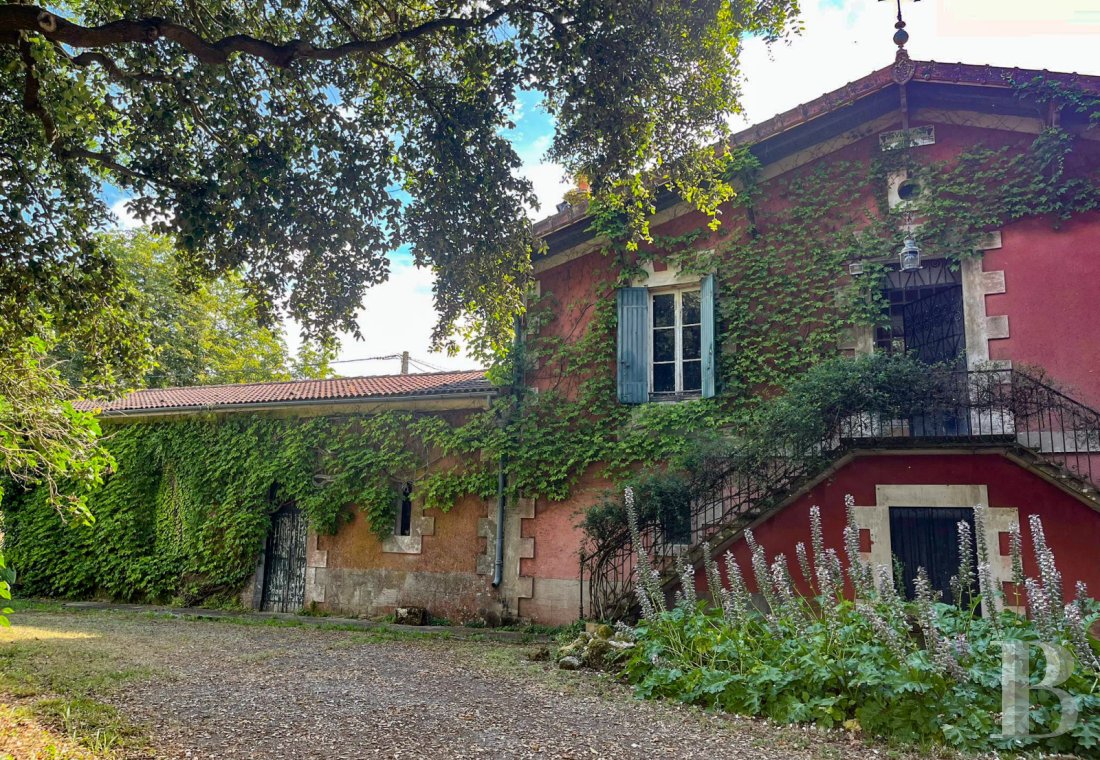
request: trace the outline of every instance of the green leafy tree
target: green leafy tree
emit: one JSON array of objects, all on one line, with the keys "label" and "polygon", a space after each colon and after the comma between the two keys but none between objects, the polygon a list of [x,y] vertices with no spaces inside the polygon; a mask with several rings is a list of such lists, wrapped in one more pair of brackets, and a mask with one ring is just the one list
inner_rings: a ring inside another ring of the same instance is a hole
[{"label": "green leafy tree", "polygon": [[[111,185],[132,198],[128,209],[174,242],[181,279],[197,283],[236,272],[265,324],[285,313],[302,325],[307,338],[323,340],[339,331],[358,332],[354,317],[367,288],[387,278],[390,252],[408,245],[416,262],[436,273],[434,344],[455,350],[460,325],[470,326],[470,348],[486,356],[506,349],[524,289],[534,240],[525,212],[534,197],[507,136],[521,89],[540,91],[558,126],[549,156],[590,181],[594,195],[629,219],[640,236],[657,187],[669,182],[706,211],[730,193],[727,184],[709,181],[725,154],[712,148],[738,104],[738,58],[742,35],[783,36],[792,29],[797,0],[653,0],[491,0],[475,4],[438,0],[308,0],[304,2],[63,0],[51,5],[0,4],[0,362],[47,361],[48,353],[25,342],[42,339],[83,355],[82,375],[110,388],[147,374],[150,344],[140,329],[141,293],[131,287],[101,233],[112,223],[103,190]],[[18,437],[58,419],[64,397],[53,367],[39,363],[28,373],[54,389],[56,405],[35,418],[20,412]],[[89,429],[76,417],[57,445]],[[1,451],[10,474],[30,461]],[[3,396],[8,408],[19,408],[19,396]]]},{"label": "green leafy tree", "polygon": [[290,363],[291,374],[294,379],[322,379],[336,377],[336,372],[331,365],[338,353],[338,344],[331,340],[307,340],[302,342]]},{"label": "green leafy tree", "polygon": [[[210,282],[190,283],[179,266],[171,240],[145,231],[105,235],[100,243],[120,268],[125,286],[136,293],[141,326],[157,364],[137,383],[146,387],[180,386],[289,379],[288,355],[281,331],[260,325],[257,320],[256,305],[236,274],[228,273]],[[80,357],[75,357],[72,368],[79,369]]]},{"label": "green leafy tree", "polygon": [[91,518],[86,506],[86,493],[102,482],[102,476],[113,463],[112,457],[99,444],[100,428],[94,414],[74,406],[75,392],[58,371],[47,340],[39,337],[31,337],[23,340],[0,376],[0,498],[11,485],[25,490],[42,488],[48,502],[63,513],[86,521]]},{"label": "green leafy tree", "polygon": [[596,0],[490,0],[484,3],[311,0],[301,3],[67,0],[54,5],[0,5],[0,166],[5,178],[0,203],[3,280],[24,279],[35,290],[49,286],[59,267],[83,269],[98,262],[93,231],[108,221],[101,190],[109,182],[133,197],[129,209],[177,242],[183,267],[196,279],[238,270],[266,319],[284,308],[313,337],[356,328],[355,314],[366,288],[388,277],[388,254],[403,244],[438,276],[436,344],[452,346],[457,324],[476,324],[481,351],[505,347],[534,244],[524,208],[533,200],[530,183],[516,175],[521,162],[506,136],[520,88],[538,90],[558,127],[550,155],[590,179],[596,195],[614,192],[623,211],[641,217],[653,196],[641,170],[662,167],[651,179],[673,181],[704,207],[726,192],[701,181],[722,155],[709,148],[738,106],[737,61],[743,34],[777,37],[790,31],[796,0],[707,0],[703,2]]}]

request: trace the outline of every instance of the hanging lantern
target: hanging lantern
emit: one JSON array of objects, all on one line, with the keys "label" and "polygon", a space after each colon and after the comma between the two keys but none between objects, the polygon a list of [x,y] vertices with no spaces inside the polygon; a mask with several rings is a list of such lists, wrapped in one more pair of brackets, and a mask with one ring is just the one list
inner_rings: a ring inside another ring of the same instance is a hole
[{"label": "hanging lantern", "polygon": [[900,271],[912,271],[921,269],[921,252],[915,241],[911,238],[907,238],[899,254],[900,266]]}]

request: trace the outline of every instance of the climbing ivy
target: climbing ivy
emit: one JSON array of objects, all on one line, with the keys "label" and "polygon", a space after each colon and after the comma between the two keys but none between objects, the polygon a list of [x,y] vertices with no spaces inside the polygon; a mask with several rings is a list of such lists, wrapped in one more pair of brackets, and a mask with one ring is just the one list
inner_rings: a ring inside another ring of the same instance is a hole
[{"label": "climbing ivy", "polygon": [[[599,464],[601,473],[618,484],[652,467],[676,471],[700,452],[751,427],[759,402],[780,393],[808,370],[835,355],[849,329],[882,323],[886,312],[883,291],[889,267],[908,234],[914,234],[926,253],[942,256],[954,267],[977,251],[981,239],[996,228],[1026,217],[1047,217],[1054,223],[1100,207],[1100,170],[1094,158],[1075,152],[1076,138],[1064,130],[1050,126],[1027,145],[999,148],[975,147],[946,162],[925,162],[919,151],[903,148],[869,158],[820,162],[772,181],[767,204],[763,202],[755,159],[744,151],[729,162],[741,193],[724,209],[729,216],[741,211],[745,224],[725,223],[714,232],[705,223],[685,234],[652,237],[648,245],[637,246],[621,233],[628,227],[618,210],[592,207],[592,229],[606,239],[602,270],[588,273],[589,280],[608,284],[593,291],[594,303],[561,304],[551,293],[529,306],[531,334],[524,357],[529,375],[548,386],[517,415],[519,450],[508,466],[517,488],[554,499],[566,498],[582,473]],[[715,273],[718,279],[718,397],[684,403],[657,403],[631,407],[616,402],[614,285],[630,284],[654,259],[687,273]],[[886,196],[887,178],[903,170],[924,189],[916,199],[892,209]],[[847,262],[862,261],[864,275],[847,277]]]},{"label": "climbing ivy", "polygon": [[[411,479],[424,506],[446,510],[465,495],[495,496],[498,462],[504,465],[509,493],[564,501],[588,471],[620,484],[644,470],[680,472],[706,450],[752,427],[761,400],[775,396],[810,369],[834,355],[847,330],[883,319],[882,281],[911,224],[924,251],[944,256],[956,266],[988,232],[1024,217],[1046,216],[1055,223],[1100,206],[1100,173],[1068,132],[1052,125],[1025,147],[972,149],[948,162],[925,162],[920,152],[905,147],[866,159],[821,161],[771,181],[766,200],[761,190],[760,166],[746,148],[732,151],[723,162],[723,181],[739,193],[688,233],[638,241],[623,208],[590,206],[593,230],[606,241],[597,270],[585,274],[597,286],[583,302],[562,303],[551,293],[531,300],[526,314],[526,338],[489,376],[505,387],[493,409],[458,419],[409,412],[335,418],[291,419],[244,416],[118,426],[106,442],[118,469],[88,500],[97,521],[63,529],[40,493],[9,494],[4,516],[10,557],[29,593],[77,596],[101,592],[117,598],[207,600],[232,597],[251,573],[277,504],[293,498],[319,532],[333,532],[358,508],[379,534],[391,531],[400,485]],[[624,407],[616,401],[615,286],[631,282],[646,263],[658,259],[685,272],[715,273],[718,281],[718,395],[711,399]],[[1098,103],[1063,87],[1030,82],[1018,85],[1022,96],[1041,107],[1052,100],[1095,116]],[[924,191],[907,205],[891,209],[885,191],[887,178],[900,170],[920,183]],[[845,264],[862,260],[865,274],[848,279]]]},{"label": "climbing ivy", "polygon": [[125,425],[109,431],[106,443],[119,467],[88,500],[95,522],[62,527],[43,490],[11,495],[5,505],[5,527],[11,562],[18,568],[25,593],[58,596],[84,596],[99,593],[122,599],[174,600],[188,603],[232,598],[252,572],[270,524],[270,513],[285,501],[294,500],[317,532],[333,532],[358,508],[376,532],[391,532],[401,487],[406,480],[417,481],[417,497],[428,507],[448,510],[464,493],[490,494],[496,488],[492,472],[475,457],[450,466],[440,459],[463,449],[471,429],[453,425],[439,416],[408,413],[387,413],[368,416],[296,419],[245,416]]}]

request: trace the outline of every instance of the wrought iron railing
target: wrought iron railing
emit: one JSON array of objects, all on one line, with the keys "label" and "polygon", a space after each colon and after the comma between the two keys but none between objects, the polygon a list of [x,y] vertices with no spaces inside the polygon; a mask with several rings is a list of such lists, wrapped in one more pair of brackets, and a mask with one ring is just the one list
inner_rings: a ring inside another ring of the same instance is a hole
[{"label": "wrought iron railing", "polygon": [[[672,579],[678,556],[696,563],[703,543],[720,544],[789,499],[847,453],[857,449],[906,448],[937,446],[986,446],[1015,451],[1035,466],[1092,499],[1100,485],[1100,414],[1037,378],[1016,370],[942,372],[930,369],[929,379],[909,397],[868,387],[864,398],[847,399],[842,406],[828,411],[829,418],[810,434],[778,435],[766,445],[734,447],[732,454],[707,461],[692,475],[691,499],[679,514],[643,514],[639,519],[641,547],[661,575]],[[626,526],[590,543],[581,559],[581,615],[601,619],[630,616],[635,601],[633,594],[636,547]]]}]

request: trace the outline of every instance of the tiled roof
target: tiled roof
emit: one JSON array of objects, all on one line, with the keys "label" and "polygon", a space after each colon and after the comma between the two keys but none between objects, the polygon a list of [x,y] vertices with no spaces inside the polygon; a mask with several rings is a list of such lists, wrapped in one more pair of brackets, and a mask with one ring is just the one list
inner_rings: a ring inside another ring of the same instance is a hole
[{"label": "tiled roof", "polygon": [[301,402],[374,400],[407,397],[449,396],[493,392],[494,388],[488,381],[483,370],[399,375],[344,377],[328,379],[149,389],[138,390],[111,402],[82,401],[77,405],[88,412],[97,409],[108,415],[173,410],[185,411],[256,405],[288,405]]},{"label": "tiled roof", "polygon": [[[893,66],[887,66],[817,98],[735,133],[730,140],[732,145],[750,145],[804,124],[877,91],[896,85],[893,76]],[[1076,86],[1089,92],[1100,93],[1100,76],[968,64],[913,60],[914,72],[912,81],[919,83],[961,84],[981,87],[1010,88],[1013,82],[1026,82],[1037,76],[1066,85]],[[533,224],[535,234],[542,237],[587,217],[587,204],[583,202],[537,221]]]}]

